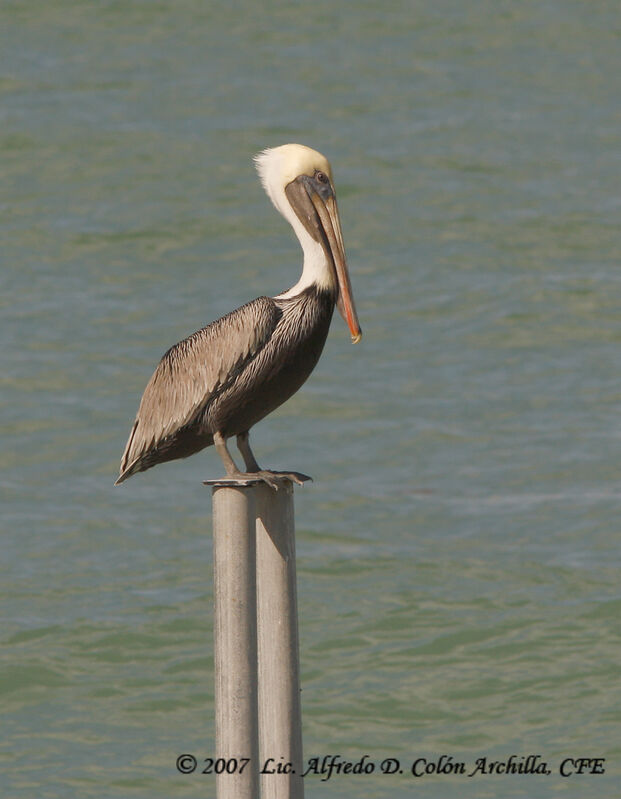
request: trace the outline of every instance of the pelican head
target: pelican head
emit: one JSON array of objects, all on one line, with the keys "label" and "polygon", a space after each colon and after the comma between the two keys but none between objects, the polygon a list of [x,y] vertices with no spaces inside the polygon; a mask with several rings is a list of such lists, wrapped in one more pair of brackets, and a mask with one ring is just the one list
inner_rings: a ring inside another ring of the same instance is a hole
[{"label": "pelican head", "polygon": [[[348,325],[353,342],[357,343],[362,335],[353,298],[330,164],[321,153],[300,144],[288,144],[264,150],[254,158],[263,187],[276,208],[292,226],[302,246],[304,253],[304,271],[301,279],[295,288],[301,290],[312,284],[325,288],[335,288],[337,292],[337,307]],[[291,291],[279,296],[290,296]]]}]

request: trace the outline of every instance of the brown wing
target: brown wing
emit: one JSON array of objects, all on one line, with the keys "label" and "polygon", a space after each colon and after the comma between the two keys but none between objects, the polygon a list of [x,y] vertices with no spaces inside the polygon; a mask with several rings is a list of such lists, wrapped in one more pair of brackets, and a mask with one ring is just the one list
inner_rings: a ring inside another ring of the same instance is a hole
[{"label": "brown wing", "polygon": [[169,437],[187,425],[203,411],[212,397],[236,375],[268,342],[282,313],[271,298],[260,297],[219,319],[173,346],[162,358],[144,391],[136,418],[123,454],[117,484],[141,469],[141,462],[150,451],[156,449]]}]

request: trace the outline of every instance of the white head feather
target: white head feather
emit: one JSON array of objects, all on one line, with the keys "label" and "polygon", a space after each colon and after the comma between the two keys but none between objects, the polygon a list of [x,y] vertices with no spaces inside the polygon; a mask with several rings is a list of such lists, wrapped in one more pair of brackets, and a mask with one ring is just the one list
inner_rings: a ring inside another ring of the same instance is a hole
[{"label": "white head feather", "polygon": [[329,161],[320,153],[301,144],[287,144],[278,147],[266,149],[255,156],[254,161],[263,187],[275,207],[292,226],[304,252],[304,264],[302,276],[296,285],[278,297],[285,298],[294,296],[312,284],[328,287],[334,285],[334,277],[321,245],[312,238],[296,215],[285,194],[285,189],[288,184],[302,174],[311,176],[318,170],[325,172],[332,182],[332,174]]}]

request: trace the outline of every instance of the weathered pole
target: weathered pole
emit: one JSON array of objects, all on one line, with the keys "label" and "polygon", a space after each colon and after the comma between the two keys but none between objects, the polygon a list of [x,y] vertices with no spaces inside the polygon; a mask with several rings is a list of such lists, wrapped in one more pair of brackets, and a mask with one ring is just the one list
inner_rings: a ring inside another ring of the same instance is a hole
[{"label": "weathered pole", "polygon": [[215,672],[216,762],[229,764],[238,761],[232,774],[227,766],[216,776],[216,791],[218,799],[255,799],[259,796],[257,664],[256,595],[256,564],[255,499],[253,487],[247,487],[215,484],[212,490],[213,496],[214,624]]},{"label": "weathered pole", "polygon": [[261,799],[303,799],[301,706],[299,668],[299,653],[293,491],[292,483],[288,480],[281,482],[277,493],[265,484],[255,487],[257,521],[256,526],[258,649],[260,759],[262,764],[261,783]]},{"label": "weathered pole", "polygon": [[[293,496],[293,486],[288,479],[280,479],[278,491],[259,481],[224,479],[206,482],[213,486],[215,656],[216,756],[228,764],[235,758],[239,764],[235,774],[225,769],[216,778],[217,799],[303,799],[301,716]],[[242,758],[251,758],[240,774]]]}]

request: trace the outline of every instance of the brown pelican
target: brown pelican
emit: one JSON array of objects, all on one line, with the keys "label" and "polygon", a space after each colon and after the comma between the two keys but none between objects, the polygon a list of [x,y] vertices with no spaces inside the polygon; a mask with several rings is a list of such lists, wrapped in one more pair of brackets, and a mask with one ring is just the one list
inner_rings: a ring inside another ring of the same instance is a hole
[{"label": "brown pelican", "polygon": [[[273,298],[259,297],[215,321],[173,346],[162,358],[144,392],[122,459],[117,485],[136,473],[166,461],[186,457],[214,443],[230,479],[257,478],[276,488],[278,479],[287,478],[300,483],[308,477],[296,472],[272,472],[260,468],[249,446],[249,429],[294,394],[307,379],[320,357],[328,332],[335,303],[347,323],[354,343],[360,341],[361,333],[350,284],[330,163],[318,152],[296,143],[264,150],[254,158],[263,187],[274,205],[291,225],[304,251],[303,275],[293,287]],[[228,451],[226,440],[235,435],[247,472],[240,472]]]}]

